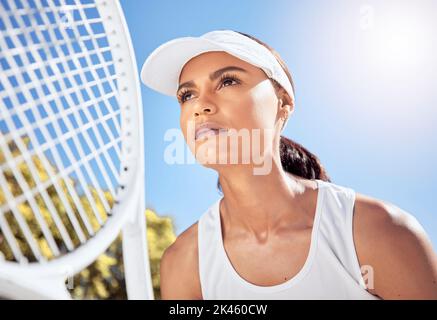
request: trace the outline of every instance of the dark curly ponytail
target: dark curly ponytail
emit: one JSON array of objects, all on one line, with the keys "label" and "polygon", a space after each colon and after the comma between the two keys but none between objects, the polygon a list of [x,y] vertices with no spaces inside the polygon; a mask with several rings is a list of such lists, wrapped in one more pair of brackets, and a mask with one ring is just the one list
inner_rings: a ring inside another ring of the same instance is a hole
[{"label": "dark curly ponytail", "polygon": [[[281,163],[284,170],[294,175],[307,179],[317,179],[330,182],[331,181],[326,171],[317,156],[316,156],[300,144],[284,136],[281,136],[280,143],[280,153]],[[285,72],[291,83],[294,92],[294,84],[290,73],[285,63],[277,52],[267,44],[252,36],[241,32],[235,31],[255,41],[269,49],[275,57]],[[275,88],[278,89],[280,86],[275,80],[271,79]],[[222,191],[220,184],[218,179],[217,184],[218,189]]]},{"label": "dark curly ponytail", "polygon": [[281,136],[280,147],[280,153],[281,163],[284,170],[292,174],[308,179],[317,179],[327,181],[331,181],[322,165],[317,157],[300,144],[286,137]]}]

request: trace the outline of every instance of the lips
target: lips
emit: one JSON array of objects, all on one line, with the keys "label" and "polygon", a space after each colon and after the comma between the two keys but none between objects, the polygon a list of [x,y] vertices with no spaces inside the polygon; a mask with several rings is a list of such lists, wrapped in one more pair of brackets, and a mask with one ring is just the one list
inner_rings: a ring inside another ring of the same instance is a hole
[{"label": "lips", "polygon": [[195,140],[198,140],[209,136],[218,134],[221,132],[225,132],[228,130],[227,129],[216,123],[210,122],[205,122],[198,125],[196,125],[195,136]]}]

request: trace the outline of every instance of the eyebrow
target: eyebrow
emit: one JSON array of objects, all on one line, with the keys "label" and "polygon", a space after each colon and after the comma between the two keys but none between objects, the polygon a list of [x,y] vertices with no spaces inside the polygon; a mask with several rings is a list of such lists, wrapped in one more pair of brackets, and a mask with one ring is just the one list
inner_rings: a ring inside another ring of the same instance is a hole
[{"label": "eyebrow", "polygon": [[[223,68],[222,68],[215,71],[210,74],[209,77],[210,80],[213,81],[220,77],[224,72],[231,71],[235,71],[246,72],[248,71],[240,67],[234,66],[228,66]],[[180,89],[184,88],[184,87],[188,88],[195,87],[195,85],[194,81],[190,80],[179,85],[179,86],[176,93],[178,93]]]}]

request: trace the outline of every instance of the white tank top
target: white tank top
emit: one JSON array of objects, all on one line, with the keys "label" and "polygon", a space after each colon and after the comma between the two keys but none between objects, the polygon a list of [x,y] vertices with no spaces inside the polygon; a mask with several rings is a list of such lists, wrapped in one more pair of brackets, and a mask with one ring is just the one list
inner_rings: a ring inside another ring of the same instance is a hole
[{"label": "white tank top", "polygon": [[202,294],[204,300],[221,299],[247,299],[251,300],[286,299],[380,299],[365,290],[364,280],[362,276],[354,244],[352,227],[355,193],[352,189],[320,180],[316,180],[318,187],[317,204],[311,236],[311,242],[307,258],[301,270],[292,278],[278,285],[270,286],[259,286],[251,283],[242,278],[234,268],[228,257],[223,244],[219,207],[222,197],[211,206],[200,218],[198,224],[198,238],[199,270]]}]

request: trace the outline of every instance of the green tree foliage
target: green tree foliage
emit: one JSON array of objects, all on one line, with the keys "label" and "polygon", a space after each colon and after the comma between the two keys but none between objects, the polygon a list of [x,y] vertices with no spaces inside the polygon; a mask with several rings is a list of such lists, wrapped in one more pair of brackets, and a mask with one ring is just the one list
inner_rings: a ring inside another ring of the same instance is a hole
[{"label": "green tree foliage", "polygon": [[[46,224],[62,254],[66,253],[67,249],[57,225],[42,194],[35,189],[36,184],[43,185],[46,193],[68,233],[75,248],[81,245],[72,223],[72,219],[65,208],[63,199],[68,201],[79,224],[87,239],[91,237],[78,211],[77,205],[67,188],[76,188],[77,181],[68,177],[58,178],[56,167],[45,158],[35,155],[25,159],[19,150],[30,147],[29,139],[24,137],[19,148],[13,140],[7,141],[7,136],[3,135],[0,139],[4,139],[8,148],[3,150],[0,144],[0,166],[4,179],[0,180],[0,208],[6,204],[8,196],[15,198],[23,196],[23,191],[17,179],[18,174],[21,178],[21,183],[25,182],[31,190],[36,190],[33,194],[34,203],[39,209],[39,213],[34,211],[29,201],[20,201],[16,211],[9,210],[5,212],[0,211],[10,227],[10,231],[14,236],[21,251],[30,263],[36,260],[22,232],[18,215],[22,217],[37,242],[41,254],[49,261],[55,257],[41,228],[41,222]],[[106,251],[99,256],[90,266],[76,274],[73,280],[72,296],[76,299],[126,299],[126,290],[124,276],[122,254],[122,235],[119,235]],[[159,284],[159,266],[161,257],[164,251],[176,239],[171,218],[158,216],[154,211],[147,209],[145,213],[147,224],[147,236],[152,277],[155,299],[160,299]],[[85,195],[79,196],[79,201],[86,214],[94,233],[101,228],[98,218],[105,222],[108,218],[98,194],[97,190],[90,186],[89,189],[95,201],[99,217],[93,212],[92,207]],[[14,255],[5,238],[3,231],[0,228],[0,253],[5,260],[14,261]],[[109,191],[105,191],[103,195],[112,208],[113,202],[113,197]],[[6,163],[6,158],[13,158],[13,165]],[[53,176],[57,176],[56,181],[58,188],[54,186]],[[47,163],[50,167],[47,173]],[[32,172],[36,172],[37,178]]]},{"label": "green tree foliage", "polygon": [[[121,234],[111,245],[105,253],[99,256],[95,262],[75,276],[73,281],[74,287],[72,294],[75,299],[126,299],[126,291],[124,278]],[[149,249],[149,255],[154,293],[155,299],[160,299],[160,290],[159,265],[163,253],[168,246],[173,243],[176,237],[173,229],[173,225],[171,219],[167,217],[159,217],[153,210],[146,209],[147,233],[147,237]]]}]

